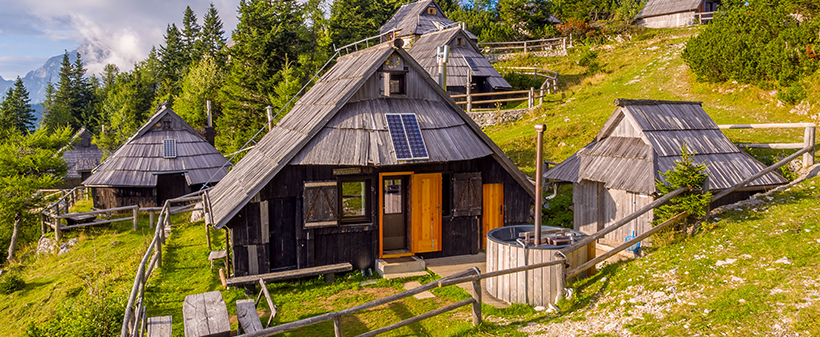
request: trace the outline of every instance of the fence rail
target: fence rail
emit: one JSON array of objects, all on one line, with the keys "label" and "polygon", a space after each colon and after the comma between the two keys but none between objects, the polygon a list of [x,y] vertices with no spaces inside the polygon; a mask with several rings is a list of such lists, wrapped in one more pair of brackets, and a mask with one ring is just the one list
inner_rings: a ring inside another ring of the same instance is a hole
[{"label": "fence rail", "polygon": [[492,42],[478,43],[482,53],[486,54],[497,53],[508,53],[521,52],[526,53],[534,51],[540,51],[553,50],[559,48],[566,50],[567,46],[567,37],[555,38],[523,41],[501,42]]},{"label": "fence rail", "polygon": [[715,12],[704,12],[700,13],[696,13],[695,15],[696,20],[697,19],[698,24],[705,24],[710,22],[713,20]]},{"label": "fence rail", "polygon": [[741,124],[719,125],[719,128],[723,130],[732,129],[789,129],[800,128],[804,129],[804,136],[803,143],[738,143],[738,147],[752,148],[775,149],[803,149],[807,147],[811,147],[811,149],[803,154],[803,167],[806,168],[815,164],[816,125],[812,123],[770,123],[768,124]]},{"label": "fence rail", "polygon": [[[139,265],[125,311],[121,331],[121,337],[142,337],[146,331],[147,320],[146,309],[144,301],[145,289],[146,284],[154,269],[162,267],[162,246],[166,241],[165,230],[166,225],[170,225],[170,217],[173,213],[172,204],[176,203],[189,202],[203,199],[204,191],[199,191],[177,198],[167,200],[161,208],[156,220],[156,224],[153,238]],[[176,209],[184,209],[192,212],[193,208],[183,206]]]}]

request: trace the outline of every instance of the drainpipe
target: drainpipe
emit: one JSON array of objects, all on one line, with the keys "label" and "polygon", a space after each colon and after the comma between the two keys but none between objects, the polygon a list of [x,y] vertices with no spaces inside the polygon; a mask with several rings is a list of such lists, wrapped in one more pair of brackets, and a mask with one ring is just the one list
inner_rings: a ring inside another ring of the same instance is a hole
[{"label": "drainpipe", "polygon": [[542,157],[543,133],[545,129],[545,124],[536,124],[535,127],[537,134],[536,164],[535,191],[536,198],[535,207],[535,217],[534,221],[535,233],[535,239],[534,246],[539,246],[541,237],[542,201],[542,195],[543,167],[542,169],[543,161]]},{"label": "drainpipe", "polygon": [[269,106],[266,107],[266,113],[268,122],[268,126],[269,132],[272,130],[273,126],[273,107],[269,105]]}]

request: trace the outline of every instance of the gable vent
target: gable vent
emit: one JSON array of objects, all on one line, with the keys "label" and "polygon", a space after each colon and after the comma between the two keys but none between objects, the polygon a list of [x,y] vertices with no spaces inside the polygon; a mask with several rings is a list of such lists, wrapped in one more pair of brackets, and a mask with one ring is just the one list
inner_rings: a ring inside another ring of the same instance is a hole
[{"label": "gable vent", "polygon": [[164,139],[163,142],[163,157],[166,158],[177,158],[176,143],[175,139]]}]

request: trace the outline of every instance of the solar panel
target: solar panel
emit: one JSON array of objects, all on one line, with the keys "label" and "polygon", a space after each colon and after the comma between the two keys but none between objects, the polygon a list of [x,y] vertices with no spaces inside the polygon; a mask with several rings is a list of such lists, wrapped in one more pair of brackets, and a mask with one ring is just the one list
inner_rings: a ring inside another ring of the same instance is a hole
[{"label": "solar panel", "polygon": [[464,58],[472,70],[478,70],[478,67],[472,57],[468,56],[464,56]]},{"label": "solar panel", "polygon": [[407,160],[413,158],[410,149],[405,131],[401,117],[399,114],[386,114],[388,124],[388,128],[390,133],[397,160]]},{"label": "solar panel", "polygon": [[414,159],[424,159],[428,158],[428,154],[421,134],[417,119],[415,114],[402,114],[402,119],[407,137],[408,143]]},{"label": "solar panel", "polygon": [[176,146],[175,139],[164,139],[163,142],[163,157],[166,158],[175,158],[177,157],[176,150]]},{"label": "solar panel", "polygon": [[388,128],[390,133],[397,160],[427,159],[429,156],[421,134],[417,119],[415,114],[386,114],[388,124]]}]

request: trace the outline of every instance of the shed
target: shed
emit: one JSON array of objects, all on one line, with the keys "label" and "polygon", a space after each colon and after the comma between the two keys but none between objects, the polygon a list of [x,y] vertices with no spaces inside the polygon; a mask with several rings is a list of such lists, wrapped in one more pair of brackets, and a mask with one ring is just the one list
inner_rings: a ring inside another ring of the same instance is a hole
[{"label": "shed", "polygon": [[646,4],[636,16],[636,25],[651,28],[666,28],[692,26],[710,21],[719,4],[719,0],[649,0]]},{"label": "shed", "polygon": [[212,222],[215,228],[229,227],[232,234],[235,276],[253,275],[290,269],[307,268],[348,262],[358,269],[373,267],[375,259],[416,255],[427,258],[478,253],[487,230],[504,225],[527,224],[535,188],[527,178],[431,78],[407,52],[393,43],[383,43],[342,57],[295,105],[293,109],[246,155],[210,193]]},{"label": "shed", "polygon": [[[383,37],[383,41],[387,41],[399,37],[403,38],[407,46],[411,45],[419,37],[425,34],[439,31],[448,28],[456,26],[456,23],[446,17],[440,6],[433,0],[424,0],[402,5],[397,11],[392,18],[380,28],[380,33]],[[477,42],[478,38],[474,34],[465,31],[469,39]],[[392,34],[387,33],[394,29]]]},{"label": "shed", "polygon": [[166,200],[181,196],[200,189],[203,184],[217,182],[225,176],[228,167],[226,158],[170,108],[164,104],[141,128],[95,170],[93,174],[82,183],[91,188],[95,208],[109,208],[139,204],[144,207],[161,206]]},{"label": "shed", "polygon": [[[594,141],[546,173],[545,177],[573,183],[574,228],[587,234],[592,234],[654,201],[656,180],[665,181],[660,174],[674,168],[681,155],[681,148],[684,143],[694,155],[695,163],[706,163],[710,191],[717,192],[729,188],[763,170],[765,166],[738,148],[721,131],[718,126],[703,110],[700,102],[691,102],[617,99],[614,103],[617,107],[614,113],[603,126]],[[745,188],[718,201],[722,204],[748,198],[753,191],[765,190],[787,182],[784,178],[774,173],[770,173],[752,182]],[[652,227],[653,212],[651,211],[606,236],[607,241],[620,244],[634,231],[638,236]]]},{"label": "shed", "polygon": [[102,150],[92,143],[93,134],[83,127],[75,133],[72,139],[72,147],[63,153],[63,157],[68,165],[67,174],[63,182],[59,186],[59,188],[71,188],[82,185],[82,182],[90,176],[93,168],[100,164],[103,156]]},{"label": "shed", "polygon": [[437,59],[437,48],[446,45],[450,47],[449,59],[447,65],[447,91],[451,93],[466,93],[466,86],[468,82],[472,85],[471,89],[473,93],[492,92],[500,90],[512,90],[511,86],[495,68],[484,58],[474,40],[470,38],[471,34],[459,27],[454,27],[423,35],[418,38],[409,50],[410,55],[427,71],[434,80],[439,80],[439,69]]}]

